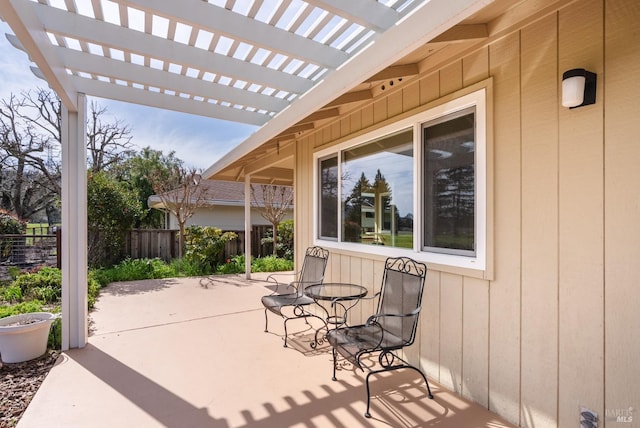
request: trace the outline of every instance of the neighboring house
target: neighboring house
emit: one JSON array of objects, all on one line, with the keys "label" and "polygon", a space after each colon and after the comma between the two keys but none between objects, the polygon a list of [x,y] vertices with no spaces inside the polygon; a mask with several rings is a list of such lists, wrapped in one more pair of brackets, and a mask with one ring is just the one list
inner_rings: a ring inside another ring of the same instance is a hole
[{"label": "neighboring house", "polygon": [[[244,185],[238,182],[215,180],[201,180],[200,186],[205,186],[203,207],[197,208],[193,216],[187,220],[186,226],[196,225],[201,226],[214,226],[225,231],[237,231],[244,230],[244,212],[245,200]],[[254,201],[252,196],[251,219],[252,226],[265,225],[271,225],[271,223],[261,216],[259,207],[254,205]],[[152,194],[148,201],[149,207],[161,210],[165,209],[160,197]],[[176,217],[167,212],[166,229],[178,229]],[[261,190],[261,185],[254,185],[257,202],[261,205],[264,203]],[[293,206],[292,205],[284,219],[293,219]]]},{"label": "neighboring house", "polygon": [[[248,180],[265,178],[261,172],[273,163],[290,170],[295,186],[296,262],[301,263],[305,246],[320,245],[331,250],[326,280],[379,287],[386,256],[411,256],[429,265],[418,343],[406,355],[436,381],[523,427],[579,427],[583,409],[597,413],[600,426],[618,426],[616,422],[636,422],[640,405],[640,317],[637,306],[640,301],[638,250],[640,243],[640,205],[637,187],[640,182],[640,4],[637,0],[517,1],[491,1],[469,18],[396,61],[382,73],[370,77],[359,86],[334,94],[336,101],[313,113],[317,119],[302,132],[277,131],[290,137],[286,144],[271,129],[259,130],[242,145],[207,169],[206,178]],[[366,233],[385,222],[383,198],[373,197],[373,208],[349,198],[363,173],[371,185],[378,170],[384,177],[404,231],[388,223],[384,245],[371,245]],[[564,107],[563,73],[583,68],[598,75],[594,103],[576,108]],[[292,130],[301,128],[290,108]],[[329,110],[337,108],[339,115],[327,119]]]}]

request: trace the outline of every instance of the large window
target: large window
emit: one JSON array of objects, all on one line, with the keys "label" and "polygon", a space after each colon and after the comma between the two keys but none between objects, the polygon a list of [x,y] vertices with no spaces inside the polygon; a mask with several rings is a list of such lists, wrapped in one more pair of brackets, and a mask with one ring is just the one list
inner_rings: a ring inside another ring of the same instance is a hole
[{"label": "large window", "polygon": [[316,153],[317,189],[316,208],[317,218],[316,227],[319,244],[390,256],[408,255],[428,262],[482,270],[486,268],[487,195],[486,90],[481,89],[439,105],[341,145]]}]

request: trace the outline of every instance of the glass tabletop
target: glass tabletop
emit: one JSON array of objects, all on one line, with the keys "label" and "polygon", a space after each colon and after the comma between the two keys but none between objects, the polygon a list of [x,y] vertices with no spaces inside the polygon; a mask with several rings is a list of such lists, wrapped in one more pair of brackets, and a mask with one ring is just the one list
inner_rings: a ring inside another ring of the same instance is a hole
[{"label": "glass tabletop", "polygon": [[345,283],[324,283],[310,286],[305,289],[305,294],[314,299],[319,300],[325,300],[330,301],[336,299],[343,300],[354,299],[358,299],[366,296],[367,292],[366,288],[358,285]]}]

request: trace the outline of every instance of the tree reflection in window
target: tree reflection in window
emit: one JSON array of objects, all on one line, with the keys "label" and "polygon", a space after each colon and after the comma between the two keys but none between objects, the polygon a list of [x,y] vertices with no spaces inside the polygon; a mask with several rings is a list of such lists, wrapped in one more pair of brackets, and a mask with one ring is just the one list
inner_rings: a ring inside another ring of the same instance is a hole
[{"label": "tree reflection in window", "polygon": [[440,250],[448,253],[473,254],[475,250],[475,109],[471,108],[445,117],[423,126],[425,183],[424,188],[425,197],[424,202],[424,246],[430,250]]},{"label": "tree reflection in window", "polygon": [[351,148],[342,152],[342,241],[351,242],[413,248],[413,133],[410,128],[363,145]]}]

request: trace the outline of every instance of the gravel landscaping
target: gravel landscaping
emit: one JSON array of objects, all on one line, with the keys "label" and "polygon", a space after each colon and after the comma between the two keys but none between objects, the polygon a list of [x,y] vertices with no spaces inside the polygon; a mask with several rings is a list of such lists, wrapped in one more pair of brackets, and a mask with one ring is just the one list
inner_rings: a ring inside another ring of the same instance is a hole
[{"label": "gravel landscaping", "polygon": [[0,365],[0,428],[4,428],[15,427],[35,394],[59,356],[59,351],[49,351],[41,357],[22,363],[8,364]]}]

